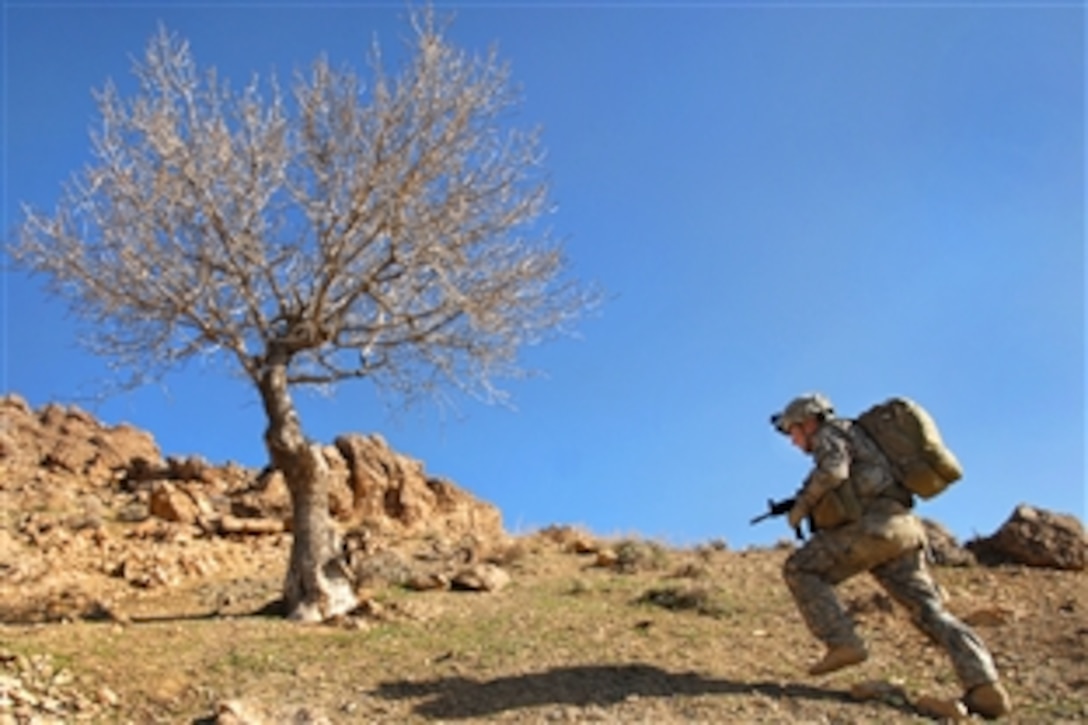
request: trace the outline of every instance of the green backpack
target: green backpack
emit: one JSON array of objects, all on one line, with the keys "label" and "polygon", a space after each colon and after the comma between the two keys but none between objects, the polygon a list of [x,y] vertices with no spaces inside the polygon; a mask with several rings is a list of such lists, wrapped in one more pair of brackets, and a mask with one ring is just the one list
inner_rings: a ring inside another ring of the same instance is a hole
[{"label": "green backpack", "polygon": [[933,418],[921,405],[907,398],[893,397],[868,409],[857,418],[857,422],[876,443],[891,463],[897,480],[923,499],[933,498],[962,477],[962,469],[954,454],[945,446]]}]

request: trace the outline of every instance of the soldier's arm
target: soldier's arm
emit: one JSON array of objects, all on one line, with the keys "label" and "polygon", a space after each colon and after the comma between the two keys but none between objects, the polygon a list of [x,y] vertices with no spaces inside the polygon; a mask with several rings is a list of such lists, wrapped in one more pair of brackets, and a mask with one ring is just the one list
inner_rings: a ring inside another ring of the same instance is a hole
[{"label": "soldier's arm", "polygon": [[818,434],[814,442],[813,455],[816,465],[807,478],[798,496],[809,510],[828,492],[836,488],[848,479],[850,467],[850,452],[844,436],[836,435],[830,431],[825,435]]}]

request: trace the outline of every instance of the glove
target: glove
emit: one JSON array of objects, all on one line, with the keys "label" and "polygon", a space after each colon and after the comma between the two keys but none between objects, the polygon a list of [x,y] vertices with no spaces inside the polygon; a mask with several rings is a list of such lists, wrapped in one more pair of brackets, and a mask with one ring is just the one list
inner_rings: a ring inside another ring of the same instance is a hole
[{"label": "glove", "polygon": [[798,499],[788,513],[788,521],[791,528],[798,529],[809,513],[809,506],[806,502],[799,498]]}]

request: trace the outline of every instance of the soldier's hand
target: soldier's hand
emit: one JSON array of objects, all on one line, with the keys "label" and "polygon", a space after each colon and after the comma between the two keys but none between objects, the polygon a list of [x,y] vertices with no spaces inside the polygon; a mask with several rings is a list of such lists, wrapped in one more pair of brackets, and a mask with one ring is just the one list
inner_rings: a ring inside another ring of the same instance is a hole
[{"label": "soldier's hand", "polygon": [[788,521],[791,528],[798,529],[809,513],[808,506],[804,502],[799,499],[790,510],[788,513]]}]

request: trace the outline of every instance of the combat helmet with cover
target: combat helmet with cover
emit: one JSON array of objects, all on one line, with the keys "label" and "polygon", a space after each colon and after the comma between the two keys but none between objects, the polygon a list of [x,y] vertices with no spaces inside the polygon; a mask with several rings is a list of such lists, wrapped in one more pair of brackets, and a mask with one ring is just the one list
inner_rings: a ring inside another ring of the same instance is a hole
[{"label": "combat helmet with cover", "polygon": [[825,396],[819,393],[810,393],[792,399],[780,413],[773,414],[770,419],[771,424],[781,433],[788,434],[790,427],[810,417],[822,420],[826,420],[834,417],[834,409],[830,400]]}]

